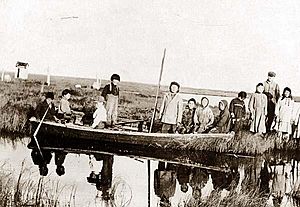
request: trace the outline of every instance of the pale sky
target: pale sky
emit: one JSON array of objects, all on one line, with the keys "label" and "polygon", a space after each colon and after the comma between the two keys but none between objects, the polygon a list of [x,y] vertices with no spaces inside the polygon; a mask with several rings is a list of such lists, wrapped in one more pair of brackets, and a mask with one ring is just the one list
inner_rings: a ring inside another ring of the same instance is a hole
[{"label": "pale sky", "polygon": [[[49,66],[52,75],[78,76],[83,77],[95,77],[97,72],[102,79],[108,79],[112,73],[119,73],[122,80],[149,83],[157,83],[163,51],[167,47],[167,51],[162,83],[167,84],[174,80],[178,81],[181,85],[199,88],[254,91],[256,84],[265,80],[268,71],[273,70],[278,74],[276,79],[281,87],[290,86],[295,95],[300,95],[300,88],[298,84],[300,76],[300,0],[200,0],[188,1],[166,0],[90,0],[86,1],[78,0],[0,0],[0,41],[1,45],[0,54],[0,68],[13,71],[16,61],[29,62],[31,73],[45,73]],[[64,18],[74,16],[79,18]]]}]

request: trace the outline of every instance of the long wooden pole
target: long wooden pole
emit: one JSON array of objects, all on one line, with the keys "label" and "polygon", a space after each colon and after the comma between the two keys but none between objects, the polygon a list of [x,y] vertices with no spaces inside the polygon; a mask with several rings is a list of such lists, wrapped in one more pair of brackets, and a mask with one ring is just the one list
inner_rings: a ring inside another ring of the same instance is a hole
[{"label": "long wooden pole", "polygon": [[50,107],[49,105],[48,107],[40,122],[33,135],[33,137],[35,141],[37,146],[42,158],[43,158],[43,155],[39,144],[36,136],[40,128],[42,123],[43,123],[43,121],[45,118],[48,111]]},{"label": "long wooden pole", "polygon": [[[156,94],[155,103],[154,111],[152,117],[150,125],[149,132],[150,134],[152,131],[153,125],[155,118],[157,105],[159,92],[160,91],[161,83],[162,76],[164,63],[166,53],[166,49],[165,47],[162,60],[160,73],[159,78],[157,90]],[[151,165],[150,160],[147,160],[148,178],[148,207],[152,206],[151,205],[151,195],[150,191],[151,191],[150,185],[151,179]]]},{"label": "long wooden pole", "polygon": [[153,125],[155,118],[157,105],[158,101],[158,97],[161,85],[161,82],[163,71],[164,62],[166,53],[166,47],[164,50],[161,66],[160,74],[158,84],[156,95],[155,101],[155,105],[154,110],[151,121],[149,131],[149,133],[151,133],[153,126]]}]

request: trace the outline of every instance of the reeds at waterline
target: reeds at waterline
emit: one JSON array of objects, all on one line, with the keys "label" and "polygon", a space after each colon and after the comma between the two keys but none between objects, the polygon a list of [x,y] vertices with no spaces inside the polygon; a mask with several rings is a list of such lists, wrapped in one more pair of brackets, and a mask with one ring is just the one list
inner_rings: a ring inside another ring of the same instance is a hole
[{"label": "reeds at waterline", "polygon": [[235,190],[231,190],[225,196],[221,196],[221,192],[219,191],[215,191],[211,193],[209,197],[203,200],[199,200],[191,199],[185,204],[184,203],[184,207],[245,207],[243,206],[252,207],[271,207],[271,206],[267,201],[268,198],[262,195],[258,190],[244,191],[236,192]]},{"label": "reeds at waterline", "polygon": [[26,167],[24,160],[22,166],[20,172],[16,172],[12,170],[8,170],[8,163],[3,163],[0,167],[0,206],[6,207],[15,206],[34,206],[38,207],[43,206],[76,206],[75,197],[76,190],[75,186],[70,186],[62,185],[59,181],[51,180],[47,177],[42,177],[38,176],[34,179],[31,168]]}]

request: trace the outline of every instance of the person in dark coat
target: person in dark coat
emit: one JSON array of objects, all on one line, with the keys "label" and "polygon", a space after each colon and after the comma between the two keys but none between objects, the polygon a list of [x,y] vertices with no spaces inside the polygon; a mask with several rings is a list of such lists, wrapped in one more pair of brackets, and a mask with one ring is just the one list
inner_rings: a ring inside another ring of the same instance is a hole
[{"label": "person in dark coat", "polygon": [[101,96],[103,96],[106,102],[107,118],[107,125],[113,127],[117,122],[118,105],[119,97],[119,88],[120,76],[117,74],[113,74],[111,77],[111,82],[105,86],[102,92]]},{"label": "person in dark coat", "polygon": [[45,96],[45,100],[37,105],[37,107],[35,111],[35,115],[36,119],[41,120],[46,112],[47,110],[47,113],[44,120],[55,121],[57,121],[56,115],[56,111],[57,112],[53,103],[54,96],[53,92],[47,92]]},{"label": "person in dark coat", "polygon": [[275,76],[276,78],[276,73],[272,72],[268,72],[268,76],[267,80],[263,83],[264,87],[264,93],[267,97],[268,102],[267,106],[268,114],[267,112],[266,128],[266,132],[270,132],[272,124],[274,120],[275,116],[275,108],[278,101],[280,97],[280,91],[279,86],[274,80]]},{"label": "person in dark coat", "polygon": [[178,132],[182,134],[184,134],[193,133],[194,129],[194,118],[196,107],[196,100],[193,98],[192,98],[188,100],[188,104],[183,112],[181,125],[180,126],[178,129]]},{"label": "person in dark coat", "polygon": [[217,116],[216,120],[214,124],[214,128],[211,131],[211,132],[216,133],[228,133],[230,130],[231,119],[230,114],[228,107],[228,102],[225,100],[221,100],[219,103],[219,107],[220,113],[218,117]]},{"label": "person in dark coat", "polygon": [[246,109],[244,101],[245,100],[247,95],[246,92],[242,91],[238,93],[238,97],[233,99],[230,103],[229,110],[231,117],[232,122],[231,129],[232,131],[237,132],[241,130],[243,125],[243,120],[245,117],[246,113]]}]

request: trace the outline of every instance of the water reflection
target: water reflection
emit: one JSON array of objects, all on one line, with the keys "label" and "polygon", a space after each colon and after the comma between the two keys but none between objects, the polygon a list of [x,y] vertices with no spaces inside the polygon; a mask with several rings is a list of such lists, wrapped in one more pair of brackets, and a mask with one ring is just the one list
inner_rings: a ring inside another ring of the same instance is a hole
[{"label": "water reflection", "polygon": [[102,191],[102,198],[107,201],[111,199],[110,190],[112,186],[112,180],[113,164],[113,160],[114,160],[112,155],[99,154],[95,154],[95,159],[98,161],[103,161],[102,168],[99,174],[96,174],[95,171],[92,171],[87,179],[88,182],[96,185],[97,190]]},{"label": "water reflection", "polygon": [[[259,194],[264,204],[272,206],[300,206],[300,187],[299,170],[298,165],[299,161],[298,154],[283,155],[279,153],[257,157],[251,157],[241,158],[236,156],[205,153],[197,153],[171,155],[162,152],[158,155],[152,153],[147,155],[152,159],[150,181],[148,184],[146,162],[131,151],[126,153],[118,151],[114,154],[120,153],[124,156],[138,158],[139,162],[131,158],[127,160],[125,166],[118,163],[120,156],[117,156],[112,153],[81,150],[68,148],[68,150],[59,150],[54,146],[47,145],[42,147],[43,158],[37,150],[33,148],[31,155],[34,164],[38,166],[40,174],[45,177],[48,173],[48,166],[53,154],[55,162],[57,175],[61,176],[70,170],[64,167],[68,154],[79,153],[92,155],[99,164],[98,172],[91,170],[85,176],[86,182],[99,191],[101,200],[116,206],[122,206],[120,203],[127,203],[123,206],[136,206],[131,203],[131,199],[139,194],[137,188],[133,187],[133,183],[125,185],[117,185],[116,172],[117,167],[122,174],[122,170],[128,169],[129,175],[126,179],[136,180],[135,176],[142,178],[139,185],[143,187],[144,192],[143,197],[139,197],[140,200],[147,200],[147,187],[150,183],[151,194],[151,206],[171,207],[172,206],[198,206],[206,203],[212,198],[224,199],[239,193],[243,194],[255,191]],[[148,153],[143,152],[141,157],[145,157]],[[140,174],[134,174],[139,169]],[[131,168],[126,166],[130,163]]]}]

